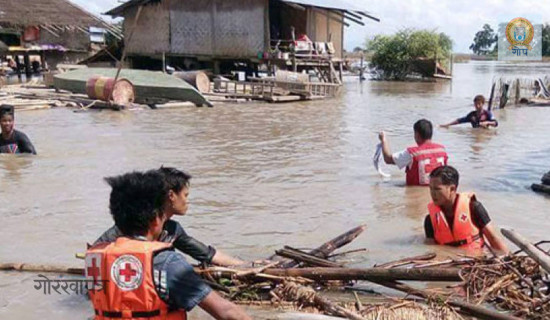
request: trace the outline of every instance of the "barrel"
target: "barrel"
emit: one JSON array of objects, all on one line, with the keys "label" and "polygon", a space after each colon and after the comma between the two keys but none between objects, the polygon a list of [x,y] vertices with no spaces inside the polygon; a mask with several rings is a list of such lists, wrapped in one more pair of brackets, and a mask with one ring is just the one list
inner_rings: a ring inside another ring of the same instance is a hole
[{"label": "barrel", "polygon": [[186,72],[175,72],[173,75],[185,81],[195,87],[198,91],[202,93],[206,93],[210,92],[210,80],[208,76],[205,72],[201,71],[188,71]]},{"label": "barrel", "polygon": [[86,83],[86,94],[92,99],[106,101],[119,105],[127,105],[133,102],[135,98],[135,93],[133,84],[128,80],[123,78],[117,79],[116,84],[114,78],[99,76],[91,76]]}]

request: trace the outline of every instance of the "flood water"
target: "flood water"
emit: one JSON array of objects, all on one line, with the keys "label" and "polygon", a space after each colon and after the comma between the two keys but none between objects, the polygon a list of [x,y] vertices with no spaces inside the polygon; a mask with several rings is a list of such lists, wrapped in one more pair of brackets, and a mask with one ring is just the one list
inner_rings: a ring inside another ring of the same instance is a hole
[{"label": "flood water", "polygon": [[[16,127],[29,135],[39,153],[37,157],[0,155],[0,263],[17,262],[79,266],[82,262],[74,258],[75,253],[85,251],[85,246],[112,224],[108,209],[109,188],[102,178],[134,170],[144,170],[164,166],[174,166],[192,173],[191,204],[187,217],[175,217],[191,235],[228,253],[247,259],[265,258],[284,245],[309,249],[359,224],[367,224],[367,230],[346,249],[367,248],[369,252],[353,256],[353,265],[364,267],[398,258],[436,250],[443,255],[454,253],[424,243],[422,224],[429,198],[428,188],[404,186],[405,175],[394,167],[383,167],[393,177],[384,181],[373,168],[372,158],[380,130],[386,130],[392,150],[398,151],[414,143],[412,125],[418,118],[426,118],[437,124],[448,122],[473,110],[472,99],[475,94],[488,94],[493,77],[501,75],[544,75],[550,73],[550,64],[509,65],[492,62],[472,62],[454,65],[455,77],[452,82],[430,83],[358,82],[356,78],[347,78],[343,95],[333,100],[285,104],[231,104],[208,108],[190,108],[118,112],[94,112],[77,113],[64,108],[16,113]],[[435,130],[434,141],[444,144],[450,155],[450,161],[461,173],[460,190],[475,192],[497,226],[512,227],[535,241],[547,237],[550,198],[532,192],[528,187],[550,169],[550,108],[522,107],[495,111],[501,125],[493,130],[473,129],[468,125]],[[36,274],[0,273],[0,319],[84,319],[94,313],[84,296],[46,295],[34,289]]]}]

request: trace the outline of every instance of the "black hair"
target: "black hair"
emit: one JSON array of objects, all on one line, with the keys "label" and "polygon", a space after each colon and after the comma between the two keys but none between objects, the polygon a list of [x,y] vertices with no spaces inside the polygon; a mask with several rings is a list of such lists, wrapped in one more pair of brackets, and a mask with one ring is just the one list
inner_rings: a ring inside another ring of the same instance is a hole
[{"label": "black hair", "polygon": [[0,118],[7,114],[12,116],[13,118],[14,116],[14,107],[13,105],[5,104],[1,104],[0,107]]},{"label": "black hair", "polygon": [[187,188],[190,186],[191,175],[185,172],[172,167],[162,167],[158,169],[158,172],[164,176],[165,187],[166,195],[167,197],[168,191],[172,190],[177,193],[181,191],[184,187]]},{"label": "black hair", "polygon": [[440,178],[441,181],[443,185],[454,185],[458,187],[459,181],[459,174],[457,170],[453,167],[444,165],[446,166],[441,166],[433,170],[430,174],[430,178]]},{"label": "black hair", "polygon": [[473,102],[475,103],[480,102],[483,104],[484,104],[486,100],[484,96],[482,95],[476,95],[474,98]]},{"label": "black hair", "polygon": [[428,140],[432,138],[433,130],[433,128],[432,123],[428,120],[424,119],[421,119],[416,122],[415,123],[413,127],[415,132],[417,132],[423,140]]},{"label": "black hair", "polygon": [[117,176],[104,178],[105,180],[112,188],[110,195],[109,205],[110,211],[116,225],[124,235],[129,236],[145,235],[156,217],[160,217],[163,213],[162,208],[166,191],[164,185],[164,177],[156,170],[150,170],[144,173],[136,171]]}]

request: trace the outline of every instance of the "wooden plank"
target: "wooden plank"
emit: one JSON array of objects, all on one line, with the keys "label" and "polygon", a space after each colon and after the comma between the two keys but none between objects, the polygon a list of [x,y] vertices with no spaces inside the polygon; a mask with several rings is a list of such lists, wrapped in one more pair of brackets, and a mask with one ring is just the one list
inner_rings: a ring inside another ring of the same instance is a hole
[{"label": "wooden plank", "polygon": [[525,252],[543,268],[546,272],[550,273],[550,257],[544,252],[535,246],[527,239],[517,232],[513,230],[503,229],[502,228],[501,232],[504,236],[515,244]]}]

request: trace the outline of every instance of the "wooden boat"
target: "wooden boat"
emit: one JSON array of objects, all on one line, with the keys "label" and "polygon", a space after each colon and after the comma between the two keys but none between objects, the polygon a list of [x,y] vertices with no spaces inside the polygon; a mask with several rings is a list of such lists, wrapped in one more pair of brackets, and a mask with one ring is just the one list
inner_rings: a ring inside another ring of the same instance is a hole
[{"label": "wooden boat", "polygon": [[[122,69],[118,78],[124,78],[130,81],[134,85],[135,93],[135,102],[148,105],[165,103],[172,100],[185,101],[189,101],[198,106],[206,105],[212,106],[210,102],[199,92],[189,84],[182,80],[170,75],[159,72],[143,70],[127,69]],[[86,94],[86,81],[93,76],[116,77],[117,68],[83,68],[62,73],[54,76],[54,85],[56,89],[66,90],[75,93],[79,93]]]}]

